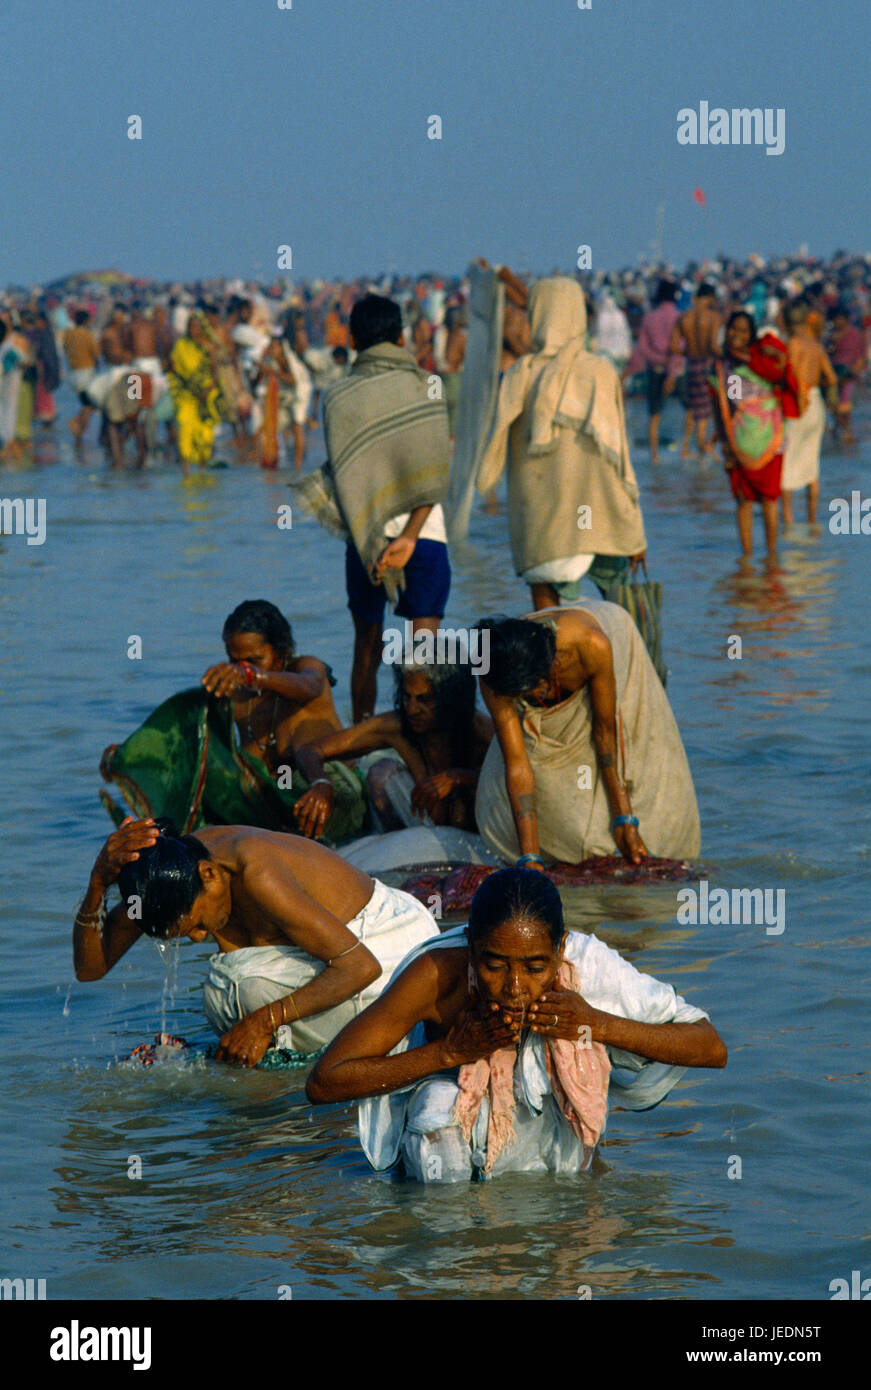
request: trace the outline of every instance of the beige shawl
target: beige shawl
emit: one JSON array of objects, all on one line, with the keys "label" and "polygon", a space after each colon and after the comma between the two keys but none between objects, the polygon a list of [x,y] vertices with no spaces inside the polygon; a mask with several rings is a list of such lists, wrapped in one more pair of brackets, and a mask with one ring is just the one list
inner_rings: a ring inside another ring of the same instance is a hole
[{"label": "beige shawl", "polygon": [[529,294],[533,352],[514,363],[502,380],[493,429],[478,474],[478,490],[485,494],[497,484],[505,466],[509,443],[509,525],[516,572],[521,573],[536,565],[582,553],[626,555],[639,553],[646,545],[636,480],[629,455],[619,377],[609,362],[586,349],[586,305],[581,287],[572,279],[557,277],[538,282]]}]

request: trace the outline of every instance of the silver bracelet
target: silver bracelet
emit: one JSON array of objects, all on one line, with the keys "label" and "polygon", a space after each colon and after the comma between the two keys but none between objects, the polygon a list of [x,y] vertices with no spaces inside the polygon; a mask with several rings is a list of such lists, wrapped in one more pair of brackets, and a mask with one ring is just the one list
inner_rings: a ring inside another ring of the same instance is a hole
[{"label": "silver bracelet", "polygon": [[326,777],[321,777],[317,779],[310,783],[310,787],[320,784],[324,784],[332,786],[331,780]]}]

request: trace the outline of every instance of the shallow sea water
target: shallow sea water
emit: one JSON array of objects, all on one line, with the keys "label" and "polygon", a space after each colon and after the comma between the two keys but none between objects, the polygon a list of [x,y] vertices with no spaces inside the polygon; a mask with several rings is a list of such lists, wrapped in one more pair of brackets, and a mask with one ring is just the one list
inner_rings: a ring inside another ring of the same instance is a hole
[{"label": "shallow sea water", "polygon": [[[71,918],[109,822],[98,800],[100,752],[220,657],[223,616],[244,597],[270,597],[291,617],[300,651],[314,651],[335,666],[339,709],[347,718],[350,641],[341,545],[300,514],[288,532],[275,525],[289,475],[236,465],[185,481],[170,463],[113,475],[93,446],[76,459],[63,424],[38,440],[33,466],[0,472],[1,495],[47,498],[48,535],[41,548],[9,535],[0,542],[1,681],[6,751],[0,766],[3,943],[0,1196],[3,1275],[47,1278],[49,1298],[276,1298],[290,1286],[293,1298],[575,1298],[583,1285],[598,1299],[828,1298],[830,1280],[871,1269],[867,1158],[871,1142],[871,1054],[866,1026],[871,957],[866,905],[871,867],[871,821],[865,797],[869,763],[871,664],[867,635],[871,537],[829,535],[827,501],[865,485],[871,456],[868,401],[861,402],[859,451],[824,453],[821,532],[799,526],[781,551],[782,573],[740,572],[731,496],[720,466],[680,462],[673,447],[654,470],[640,445],[633,449],[645,506],[651,575],[663,581],[668,689],[694,774],[702,818],[704,872],[717,886],[786,889],[786,932],[770,937],[763,926],[678,925],[675,886],[570,895],[570,916],[709,1011],[731,1050],[726,1071],[691,1072],[661,1107],[641,1115],[613,1111],[593,1176],[571,1179],[515,1174],[487,1184],[427,1189],[370,1171],[357,1146],[352,1106],[309,1107],[302,1073],[235,1073],[205,1061],[140,1068],[115,1062],[162,1027],[200,1044],[210,1039],[198,1002],[209,948],[183,943],[174,986],[152,944],[141,941],[104,982],[77,985],[71,966]],[[455,553],[449,621],[467,624],[486,611],[525,612],[527,591],[511,573],[505,514],[475,512],[469,545]],[[727,660],[728,637],[742,637],[743,659]],[[142,660],[127,659],[128,636],[142,637]],[[665,431],[679,437],[681,417],[671,404]],[[307,466],[322,459],[321,435],[313,435]],[[132,1155],[142,1160],[142,1179],[127,1178]],[[644,427],[633,402],[634,435]]]}]

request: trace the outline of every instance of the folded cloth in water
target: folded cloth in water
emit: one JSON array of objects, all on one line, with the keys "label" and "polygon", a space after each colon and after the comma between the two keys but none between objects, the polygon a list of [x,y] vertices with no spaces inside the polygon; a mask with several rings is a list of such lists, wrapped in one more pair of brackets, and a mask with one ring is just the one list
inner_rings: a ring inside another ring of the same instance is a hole
[{"label": "folded cloth in water", "polygon": [[[240,824],[275,830],[297,830],[292,808],[308,788],[308,781],[294,770],[291,786],[283,789],[261,761],[240,748],[228,701],[215,700],[198,686],[167,699],[111,756],[107,769],[111,780],[117,783],[127,803],[138,816],[168,816],[184,834],[208,824]],[[365,818],[366,806],[362,778],[341,762],[327,762],[324,771],[334,789],[335,805],[323,838],[327,845],[342,844],[360,833]],[[102,791],[101,798],[118,825],[125,812]]]},{"label": "folded cloth in water", "polygon": [[[545,873],[557,887],[579,887],[688,881],[698,876],[698,870],[689,861],[649,857],[636,866],[619,856],[598,856],[576,864],[554,863],[546,868]],[[426,905],[434,893],[440,897],[442,916],[455,916],[468,913],[474,895],[480,885],[496,869],[487,865],[462,864],[445,873],[425,868],[413,873],[403,881],[401,887]]]},{"label": "folded cloth in water", "polygon": [[[371,899],[346,927],[367,946],[382,967],[381,975],[356,996],[324,1012],[280,1027],[275,1034],[276,1049],[293,1051],[311,1061],[363,1007],[379,996],[397,965],[411,949],[431,936],[436,926],[430,913],[413,897],[399,889],[391,888],[375,879]],[[205,1013],[214,1030],[221,1036],[244,1017],[311,982],[326,966],[325,962],[290,944],[283,946],[250,947],[212,955],[204,988],[203,1000]]]}]

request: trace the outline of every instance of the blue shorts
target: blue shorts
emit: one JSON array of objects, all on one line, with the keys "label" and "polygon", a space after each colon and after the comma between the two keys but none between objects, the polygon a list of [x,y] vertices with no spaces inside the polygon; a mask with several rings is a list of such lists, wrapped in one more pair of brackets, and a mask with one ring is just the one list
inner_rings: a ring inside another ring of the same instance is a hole
[{"label": "blue shorts", "polygon": [[[447,545],[442,541],[418,540],[411,558],[404,569],[405,588],[401,591],[395,613],[404,618],[443,617],[450,591],[451,574]],[[384,586],[372,584],[354,544],[348,543],[346,550],[346,583],[349,608],[354,618],[364,624],[382,626],[386,602]]]}]

